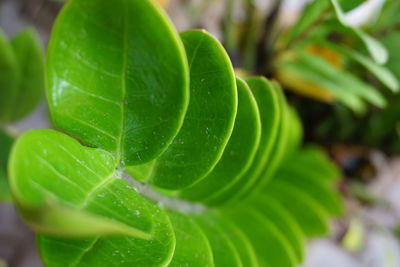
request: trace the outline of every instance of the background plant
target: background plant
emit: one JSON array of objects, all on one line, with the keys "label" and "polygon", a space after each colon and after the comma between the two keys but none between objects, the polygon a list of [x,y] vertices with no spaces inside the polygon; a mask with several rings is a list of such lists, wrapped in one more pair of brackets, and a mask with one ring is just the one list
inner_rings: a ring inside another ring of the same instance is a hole
[{"label": "background plant", "polygon": [[27,29],[21,32],[9,42],[0,28],[0,45],[1,49],[0,56],[0,68],[2,71],[0,77],[0,149],[0,200],[5,201],[9,201],[11,197],[8,187],[7,172],[7,161],[13,138],[7,129],[7,125],[16,121],[20,120],[30,114],[39,103],[42,98],[44,90],[44,74],[43,53],[39,43],[37,35],[33,29]]}]

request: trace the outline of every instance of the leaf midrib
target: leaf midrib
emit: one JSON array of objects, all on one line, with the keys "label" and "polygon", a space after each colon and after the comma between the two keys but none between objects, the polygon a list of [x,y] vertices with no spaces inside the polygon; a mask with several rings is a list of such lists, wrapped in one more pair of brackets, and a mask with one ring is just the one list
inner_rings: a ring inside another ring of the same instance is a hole
[{"label": "leaf midrib", "polygon": [[123,61],[122,63],[121,86],[122,93],[121,102],[121,119],[120,134],[118,140],[118,144],[117,157],[119,164],[125,165],[123,161],[124,149],[124,145],[123,147],[125,136],[125,103],[124,103],[126,96],[126,83],[127,61],[127,56],[128,58],[127,49],[127,36],[128,38],[127,29],[127,23],[128,13],[127,15],[128,9],[125,1],[123,1],[124,8],[123,21],[123,45],[122,49],[123,53],[122,57]]}]

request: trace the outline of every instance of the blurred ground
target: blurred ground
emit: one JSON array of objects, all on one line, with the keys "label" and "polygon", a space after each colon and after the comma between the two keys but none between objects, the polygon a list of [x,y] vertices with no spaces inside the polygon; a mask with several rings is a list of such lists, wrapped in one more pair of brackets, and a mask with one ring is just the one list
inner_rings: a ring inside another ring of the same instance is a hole
[{"label": "blurred ground", "polygon": [[[399,222],[400,216],[400,157],[389,158],[377,151],[362,151],[361,156],[370,164],[369,168],[374,170],[366,175],[362,172],[348,173],[341,188],[346,198],[347,213],[343,218],[332,223],[332,233],[330,237],[310,241],[306,259],[302,267],[400,267],[400,246],[397,234],[400,234]],[[22,224],[12,205],[0,203],[0,267],[7,266],[2,259],[8,261],[8,266],[15,267],[38,267],[42,266],[36,250],[34,237],[32,232]],[[42,0],[0,0],[0,28],[4,29],[8,36],[12,36],[26,26],[33,26],[37,28],[43,41],[43,47],[46,46],[52,22],[61,4],[55,2]],[[224,9],[221,1],[211,0],[193,0],[191,5],[179,5],[183,0],[171,0],[168,10],[179,30],[184,30],[190,27],[203,27],[219,37],[219,18]],[[25,120],[9,127],[11,132],[17,133],[30,128],[49,128],[45,103],[31,116]],[[334,153],[345,168],[361,155],[349,148],[341,148],[340,152],[332,148]],[[292,18],[301,5],[299,0],[288,1],[285,18]],[[261,8],[268,9],[270,1],[258,1]],[[207,3],[215,2],[210,9],[200,9]],[[200,15],[208,19],[202,21]],[[238,16],[242,12],[238,9]]]}]

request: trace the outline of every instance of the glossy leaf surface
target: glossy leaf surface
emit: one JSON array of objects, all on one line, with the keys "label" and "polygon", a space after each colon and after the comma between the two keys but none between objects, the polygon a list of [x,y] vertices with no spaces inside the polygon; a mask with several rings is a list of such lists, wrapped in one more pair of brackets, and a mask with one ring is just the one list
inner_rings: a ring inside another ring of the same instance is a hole
[{"label": "glossy leaf surface", "polygon": [[[139,195],[124,181],[115,176],[116,161],[108,152],[97,149],[83,147],[75,140],[61,133],[51,130],[33,130],[26,133],[18,140],[13,148],[10,160],[10,182],[12,190],[25,220],[39,231],[54,234],[85,236],[96,234],[123,234],[148,239],[153,222],[151,216],[158,209]],[[61,220],[65,215],[69,215],[68,219]]]},{"label": "glossy leaf surface", "polygon": [[218,196],[212,197],[207,201],[209,205],[217,205],[225,202],[235,196],[247,191],[255,182],[259,177],[266,166],[267,166],[270,159],[273,146],[279,128],[281,116],[281,94],[280,89],[274,87],[270,82],[263,78],[259,77],[255,77],[247,80],[247,81],[256,100],[260,114],[261,124],[261,136],[259,145],[253,162],[248,170],[242,175],[240,180],[218,192]]},{"label": "glossy leaf surface", "polygon": [[179,37],[161,9],[150,1],[134,0],[100,1],[96,0],[73,0],[68,2],[56,21],[49,47],[47,64],[48,72],[47,79],[48,85],[47,92],[51,113],[55,126],[70,133],[88,145],[102,148],[110,152],[125,165],[132,165],[144,163],[153,159],[165,150],[181,127],[189,99],[188,84],[188,69],[184,49]]},{"label": "glossy leaf surface", "polygon": [[212,170],[219,160],[232,133],[237,109],[237,89],[232,66],[226,53],[220,43],[213,37],[204,31],[189,31],[181,35],[187,54],[190,71],[190,102],[183,126],[180,131],[166,151],[152,163],[148,179],[157,187],[169,189],[180,189],[188,186],[202,179]]},{"label": "glossy leaf surface", "polygon": [[222,190],[234,183],[246,172],[253,162],[259,143],[261,135],[261,125],[259,111],[255,100],[247,84],[242,79],[237,79],[238,97],[238,109],[236,117],[235,124],[232,135],[224,151],[224,153],[216,166],[203,180],[191,187],[180,192],[178,196],[193,201],[200,200],[206,202],[211,198],[218,194],[219,190]]}]

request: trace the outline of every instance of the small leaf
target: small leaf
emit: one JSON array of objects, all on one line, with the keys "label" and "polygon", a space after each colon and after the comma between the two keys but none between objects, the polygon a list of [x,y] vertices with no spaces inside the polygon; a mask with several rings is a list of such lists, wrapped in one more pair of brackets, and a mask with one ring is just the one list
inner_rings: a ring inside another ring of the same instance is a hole
[{"label": "small leaf", "polygon": [[9,120],[14,121],[20,120],[30,113],[40,102],[42,99],[45,87],[44,82],[44,57],[39,38],[36,32],[32,29],[26,29],[20,33],[11,40],[11,44],[16,57],[19,75],[20,78],[18,82],[17,89],[18,93],[13,101],[13,107]]},{"label": "small leaf", "polygon": [[175,266],[179,267],[184,266],[214,266],[212,250],[208,240],[206,236],[201,229],[192,219],[189,215],[186,215],[175,212],[168,212],[175,233],[176,239],[176,245],[173,258],[168,266]]},{"label": "small leaf", "polygon": [[74,0],[65,5],[56,22],[49,45],[47,65],[47,92],[50,110],[55,126],[73,135],[88,145],[102,148],[113,153],[117,159],[122,161],[123,165],[133,165],[145,163],[160,155],[166,149],[181,127],[189,100],[188,81],[188,67],[183,46],[171,23],[161,9],[151,1],[133,0],[100,1],[96,0]]},{"label": "small leaf", "polygon": [[294,252],[285,238],[275,226],[263,214],[251,207],[237,207],[234,211],[230,210],[229,215],[233,222],[238,225],[247,236],[253,245],[257,256],[258,262],[260,266],[295,266],[296,261]]},{"label": "small leaf", "polygon": [[15,107],[15,102],[13,101],[16,97],[18,92],[18,82],[20,78],[19,76],[18,69],[17,59],[11,46],[8,42],[5,35],[0,28],[0,67],[1,71],[0,80],[0,125],[8,121],[10,117],[11,110]]},{"label": "small leaf", "polygon": [[261,125],[259,112],[256,101],[245,81],[237,78],[238,98],[238,109],[235,121],[235,125],[230,139],[219,162],[209,174],[199,182],[191,187],[179,192],[180,197],[193,201],[201,201],[204,203],[218,195],[219,191],[229,186],[237,181],[249,168],[253,162],[259,143],[261,135]]},{"label": "small leaf", "polygon": [[303,233],[308,237],[313,237],[323,235],[328,232],[328,226],[327,224],[328,216],[320,205],[314,201],[311,197],[303,193],[295,187],[280,183],[279,182],[279,177],[275,177],[274,180],[269,183],[264,190],[264,193],[280,202],[283,207],[298,221],[298,225],[301,227]]},{"label": "small leaf", "polygon": [[9,153],[11,149],[11,146],[13,142],[14,141],[12,137],[7,134],[7,133],[0,129],[0,201],[12,201],[7,174],[7,170]]},{"label": "small leaf", "polygon": [[253,247],[250,241],[241,229],[229,220],[225,215],[223,211],[220,212],[216,211],[213,214],[220,225],[222,227],[223,231],[227,233],[232,242],[239,254],[243,266],[254,266],[254,267],[258,266],[257,257]]},{"label": "small leaf", "polygon": [[211,215],[206,213],[195,217],[196,221],[206,235],[210,243],[212,249],[214,261],[215,266],[243,266],[238,252],[227,234],[223,230],[216,219]]}]

